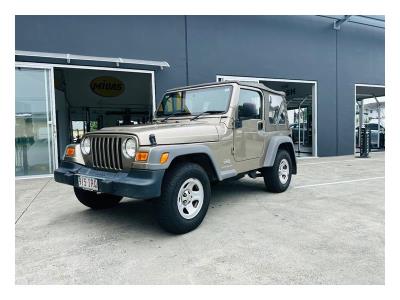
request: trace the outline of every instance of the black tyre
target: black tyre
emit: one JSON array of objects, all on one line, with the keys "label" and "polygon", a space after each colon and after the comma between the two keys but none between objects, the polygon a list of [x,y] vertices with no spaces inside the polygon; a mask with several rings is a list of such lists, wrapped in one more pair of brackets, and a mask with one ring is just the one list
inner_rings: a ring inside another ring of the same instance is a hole
[{"label": "black tyre", "polygon": [[167,172],[163,181],[161,197],[158,199],[157,208],[157,217],[159,223],[166,231],[177,234],[182,234],[193,230],[199,226],[204,218],[208,209],[211,195],[210,182],[207,174],[203,168],[199,165],[194,163],[180,163]]},{"label": "black tyre", "polygon": [[262,171],[264,179],[265,184],[268,191],[276,193],[280,193],[286,191],[289,186],[291,181],[292,171],[292,163],[291,158],[289,154],[286,150],[279,150],[276,156],[274,164],[272,167],[264,168]]},{"label": "black tyre", "polygon": [[74,191],[77,198],[84,205],[93,209],[100,209],[109,208],[115,206],[120,202],[123,197],[109,194],[101,193],[103,194],[98,194],[95,192],[85,190],[74,187]]}]

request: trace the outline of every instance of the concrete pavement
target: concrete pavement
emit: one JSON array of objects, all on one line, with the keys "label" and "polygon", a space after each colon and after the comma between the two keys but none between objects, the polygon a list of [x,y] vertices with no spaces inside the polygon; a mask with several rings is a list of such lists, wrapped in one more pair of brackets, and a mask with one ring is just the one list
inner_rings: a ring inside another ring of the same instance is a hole
[{"label": "concrete pavement", "polygon": [[106,210],[94,211],[83,206],[75,198],[72,187],[56,183],[53,179],[16,180],[16,223],[15,228],[16,284],[384,284],[384,226],[385,222],[384,199],[384,153],[373,153],[368,160],[351,157],[313,158],[299,160],[299,174],[294,176],[290,190],[281,194],[266,193],[261,177],[255,180],[246,177],[237,182],[217,184],[213,189],[210,208],[201,226],[196,230],[184,235],[177,236],[166,233],[159,228],[154,217],[152,202],[125,198],[118,207]]}]

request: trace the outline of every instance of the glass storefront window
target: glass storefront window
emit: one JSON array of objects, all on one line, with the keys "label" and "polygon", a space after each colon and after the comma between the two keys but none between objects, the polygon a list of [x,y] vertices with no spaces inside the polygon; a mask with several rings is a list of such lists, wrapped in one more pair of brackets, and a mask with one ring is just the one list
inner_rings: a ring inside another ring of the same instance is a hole
[{"label": "glass storefront window", "polygon": [[15,131],[15,176],[21,176],[49,174],[53,172],[53,159],[50,104],[49,83],[49,70],[42,69],[18,68],[15,71],[15,95],[16,99],[15,114],[15,120],[16,124]]}]

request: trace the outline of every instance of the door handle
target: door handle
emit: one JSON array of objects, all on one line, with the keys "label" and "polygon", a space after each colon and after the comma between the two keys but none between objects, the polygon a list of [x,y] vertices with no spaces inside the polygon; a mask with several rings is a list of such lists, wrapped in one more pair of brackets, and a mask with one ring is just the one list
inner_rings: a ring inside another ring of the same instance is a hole
[{"label": "door handle", "polygon": [[260,120],[257,124],[258,131],[259,130],[263,130],[263,122],[261,121]]}]

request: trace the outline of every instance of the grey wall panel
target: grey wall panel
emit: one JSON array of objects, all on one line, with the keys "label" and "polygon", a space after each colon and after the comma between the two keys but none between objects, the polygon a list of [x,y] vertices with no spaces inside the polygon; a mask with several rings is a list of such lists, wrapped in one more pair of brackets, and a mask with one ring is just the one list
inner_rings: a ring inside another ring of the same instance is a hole
[{"label": "grey wall panel", "polygon": [[186,83],[185,31],[184,16],[16,16],[15,48],[19,50],[66,53],[86,55],[132,58],[152,60],[166,60],[172,67],[156,72],[157,82],[156,81],[157,99],[161,97],[161,93],[166,89],[175,86],[180,86]]},{"label": "grey wall panel", "polygon": [[354,97],[354,85],[358,83],[378,85],[385,85],[385,79],[384,58],[385,50],[385,37],[383,29],[362,26],[357,24],[345,23],[338,33],[338,65],[337,69],[338,73],[338,112],[337,117],[338,123],[338,155],[351,154],[354,152],[354,118],[355,114]]},{"label": "grey wall panel", "polygon": [[335,86],[336,50],[336,41],[335,32],[332,28],[332,20],[318,17],[306,16],[189,16],[187,21],[188,31],[188,66],[190,83],[198,83],[208,81],[214,81],[216,74],[229,75],[311,80],[318,80],[318,147],[320,155],[336,155],[336,91]]},{"label": "grey wall panel", "polygon": [[[157,102],[166,89],[187,84],[187,80],[192,84],[215,81],[217,74],[228,75],[310,80],[318,81],[318,155],[323,156],[353,153],[354,83],[384,84],[384,30],[348,23],[343,24],[339,32],[333,31],[333,19],[314,16],[188,16],[185,21],[185,16],[16,16],[16,49],[22,50],[69,53],[87,55],[120,57],[168,61],[172,68],[156,72],[156,82]],[[184,22],[187,21],[187,36]]]}]

